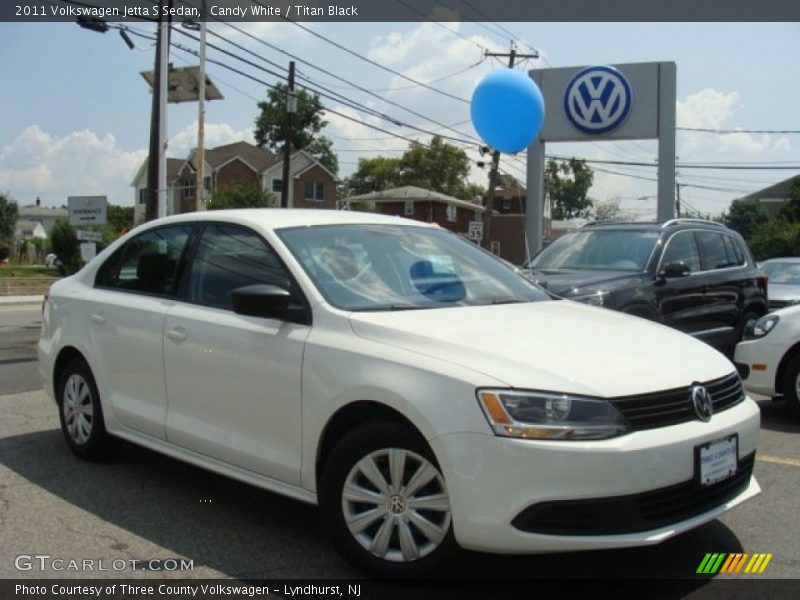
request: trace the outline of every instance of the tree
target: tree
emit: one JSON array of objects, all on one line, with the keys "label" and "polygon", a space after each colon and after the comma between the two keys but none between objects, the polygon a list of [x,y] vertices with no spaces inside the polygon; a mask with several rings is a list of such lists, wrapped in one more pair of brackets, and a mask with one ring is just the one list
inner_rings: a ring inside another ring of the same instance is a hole
[{"label": "tree", "polygon": [[254,184],[235,184],[223,188],[214,194],[207,204],[207,210],[213,210],[243,208],[263,208],[275,206],[277,201],[276,197],[271,193],[267,192]]},{"label": "tree", "polygon": [[595,202],[591,210],[591,214],[594,219],[601,221],[611,221],[620,219],[623,215],[620,205],[620,199],[615,197],[603,202]]},{"label": "tree", "polygon": [[781,206],[780,216],[791,221],[800,221],[800,177],[796,177],[793,181],[790,191],[789,200]]},{"label": "tree", "polygon": [[[294,92],[297,98],[296,110],[292,118],[293,122],[291,144],[292,149],[307,151],[335,175],[338,171],[338,159],[332,149],[332,141],[319,133],[328,123],[322,119],[323,109],[319,96],[301,89]],[[288,88],[287,84],[278,84],[275,88],[271,88],[267,93],[268,99],[257,104],[260,112],[255,121],[254,136],[258,145],[273,152],[282,152],[286,138],[288,118],[286,107]]]},{"label": "tree", "polygon": [[794,222],[783,219],[775,219],[763,222],[754,230],[748,241],[753,252],[758,260],[765,260],[770,258],[786,256],[800,256],[800,222]]},{"label": "tree", "polygon": [[766,211],[760,201],[756,198],[741,198],[733,201],[727,214],[723,216],[723,221],[728,227],[737,231],[746,239],[749,239],[757,228],[768,220],[768,216]]},{"label": "tree", "polygon": [[546,175],[552,206],[552,213],[553,219],[569,219],[587,216],[593,204],[593,200],[588,197],[588,192],[593,182],[593,173],[583,160],[572,158],[565,162],[548,161],[546,169]]},{"label": "tree", "polygon": [[18,207],[15,201],[8,196],[8,194],[0,193],[0,261],[4,260],[8,257],[14,236],[18,212]]},{"label": "tree", "polygon": [[358,195],[408,185],[412,185],[471,201],[484,193],[485,189],[468,181],[470,162],[464,151],[443,141],[441,137],[435,136],[429,146],[413,143],[401,158],[379,157],[368,159],[360,159],[357,170],[345,181],[347,195]]},{"label": "tree", "polygon": [[126,232],[132,228],[134,223],[134,208],[113,205],[109,204],[107,207],[107,224],[112,227],[114,232],[118,235],[122,233]]},{"label": "tree", "polygon": [[400,159],[379,156],[371,159],[360,158],[355,172],[345,180],[344,187],[348,195],[359,195],[400,186]]},{"label": "tree", "polygon": [[80,252],[80,243],[77,237],[77,231],[68,221],[60,220],[54,224],[50,238],[50,244],[52,252],[57,256],[60,262],[59,270],[65,275],[70,275],[78,271],[83,264],[83,262]]}]

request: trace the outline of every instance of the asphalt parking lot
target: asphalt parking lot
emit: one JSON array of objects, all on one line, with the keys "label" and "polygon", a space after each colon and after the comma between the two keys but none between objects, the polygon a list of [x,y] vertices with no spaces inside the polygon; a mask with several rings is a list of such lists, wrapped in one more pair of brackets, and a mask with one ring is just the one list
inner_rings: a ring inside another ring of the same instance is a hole
[{"label": "asphalt parking lot", "polygon": [[[0,480],[0,578],[75,578],[79,577],[192,578],[339,579],[359,576],[334,551],[314,508],[198,469],[126,443],[121,445],[114,460],[95,464],[78,461],[68,450],[60,432],[55,408],[30,373],[18,377],[10,388],[7,373],[36,363],[2,361],[30,356],[38,307],[10,309],[1,307],[3,332],[0,350]],[[800,489],[800,423],[792,420],[781,404],[760,400],[763,420],[755,473],[764,493],[707,525],[653,547],[619,551],[540,556],[507,557],[464,552],[437,576],[455,586],[467,579],[653,579],[687,582],[686,596],[725,597],[730,590],[721,579],[745,579],[745,575],[696,576],[697,567],[707,552],[773,553],[765,573],[748,579],[797,579],[800,575],[800,521],[797,517],[797,494]],[[93,571],[56,570],[50,562],[43,570],[35,560],[31,569],[20,570],[19,555],[95,561]],[[143,564],[153,559],[191,560],[192,570],[153,570]],[[127,561],[124,569],[109,568],[116,561]],[[102,560],[108,571],[95,570]]]}]

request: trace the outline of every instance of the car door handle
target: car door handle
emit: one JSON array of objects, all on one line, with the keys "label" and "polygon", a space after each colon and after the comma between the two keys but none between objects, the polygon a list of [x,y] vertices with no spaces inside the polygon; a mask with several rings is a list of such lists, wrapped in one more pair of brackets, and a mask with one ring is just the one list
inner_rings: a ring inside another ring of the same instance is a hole
[{"label": "car door handle", "polygon": [[106,323],[106,318],[104,315],[98,314],[91,314],[90,317],[91,322],[96,324],[101,325]]},{"label": "car door handle", "polygon": [[188,337],[186,333],[180,328],[176,328],[171,330],[167,332],[167,337],[171,340],[177,343],[181,343],[185,341]]}]

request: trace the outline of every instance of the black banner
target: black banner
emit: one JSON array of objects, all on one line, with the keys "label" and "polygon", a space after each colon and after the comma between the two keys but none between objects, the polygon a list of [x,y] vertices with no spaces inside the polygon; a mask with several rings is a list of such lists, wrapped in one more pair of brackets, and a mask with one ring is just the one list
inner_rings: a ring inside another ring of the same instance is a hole
[{"label": "black banner", "polygon": [[[505,0],[489,3],[479,0],[173,0],[161,2],[157,0],[4,0],[0,5],[0,20],[12,22],[74,21],[79,18],[123,22],[155,20],[166,15],[176,21],[217,20],[234,21],[375,22],[409,22],[428,21],[451,22],[660,22],[682,21],[687,22],[780,22],[800,20],[800,0],[673,0],[663,1],[639,0]],[[207,12],[202,14],[204,4]]]}]

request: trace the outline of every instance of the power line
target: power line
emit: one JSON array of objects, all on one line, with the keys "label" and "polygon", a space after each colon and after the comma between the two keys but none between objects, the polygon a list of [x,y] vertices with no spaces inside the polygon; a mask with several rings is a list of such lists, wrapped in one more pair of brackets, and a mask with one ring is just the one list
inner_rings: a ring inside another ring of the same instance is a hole
[{"label": "power line", "polygon": [[676,127],[677,130],[686,131],[706,133],[720,134],[724,135],[741,133],[754,134],[800,134],[800,130],[768,130],[764,129],[760,130],[732,129],[690,128],[692,127]]}]

